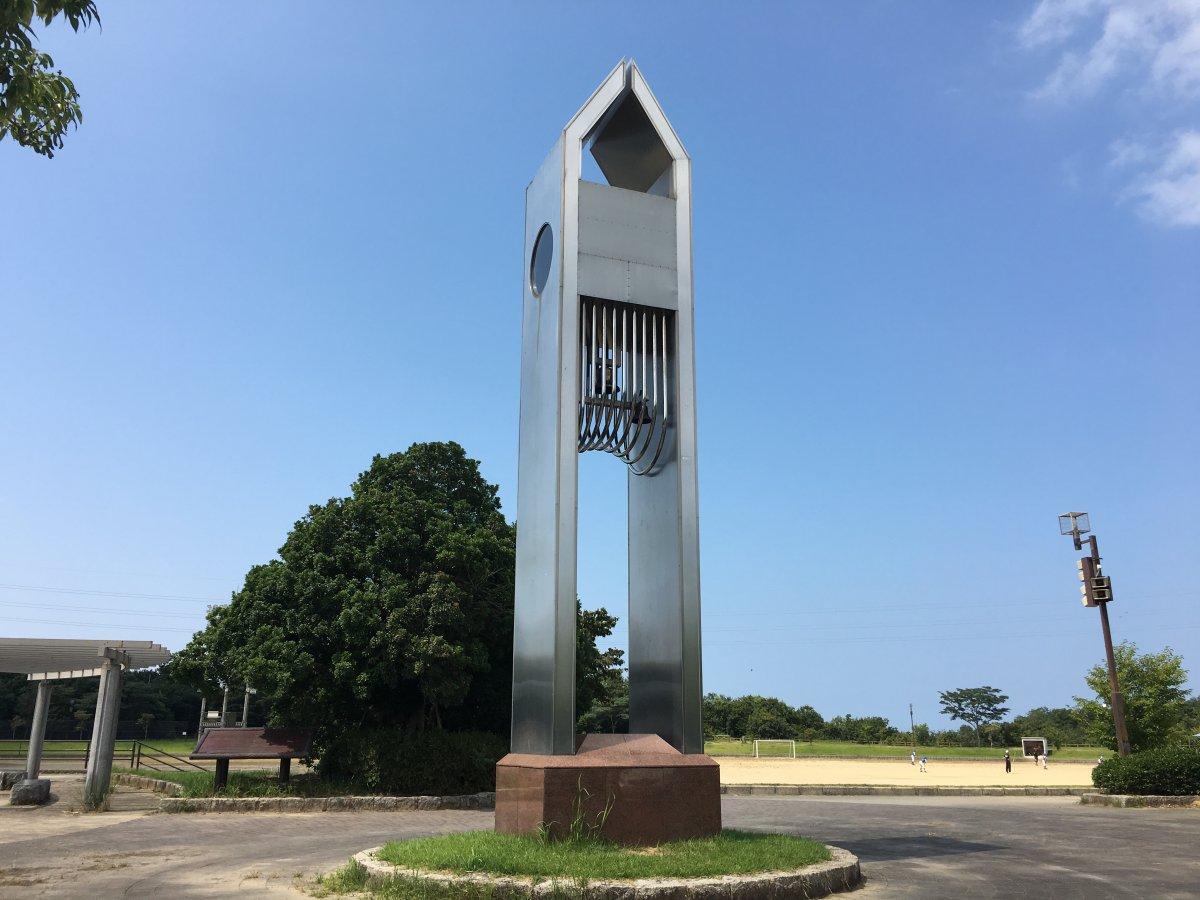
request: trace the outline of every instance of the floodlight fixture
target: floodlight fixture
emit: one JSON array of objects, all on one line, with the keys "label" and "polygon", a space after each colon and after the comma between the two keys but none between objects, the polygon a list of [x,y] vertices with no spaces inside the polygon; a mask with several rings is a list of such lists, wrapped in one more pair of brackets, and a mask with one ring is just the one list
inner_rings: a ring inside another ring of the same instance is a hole
[{"label": "floodlight fixture", "polygon": [[1075,549],[1081,549],[1081,536],[1090,532],[1089,514],[1085,512],[1069,512],[1058,517],[1060,534],[1072,537],[1075,545]]}]

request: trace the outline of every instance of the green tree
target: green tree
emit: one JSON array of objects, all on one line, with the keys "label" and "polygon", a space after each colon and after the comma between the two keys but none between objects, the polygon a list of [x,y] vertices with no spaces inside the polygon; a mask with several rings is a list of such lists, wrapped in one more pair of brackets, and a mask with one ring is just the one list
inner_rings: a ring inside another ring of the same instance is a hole
[{"label": "green tree", "polygon": [[22,716],[18,714],[12,716],[9,720],[11,738],[15,739],[17,736],[17,731],[25,726],[27,720]]},{"label": "green tree", "polygon": [[[776,737],[811,740],[820,734],[825,724],[819,713],[809,704],[796,709],[778,698],[750,695],[735,698],[712,693],[704,695],[702,714],[706,740],[722,735],[739,739]],[[772,730],[772,734],[758,733],[764,729]]]},{"label": "green tree", "polygon": [[977,745],[982,746],[981,726],[1000,720],[1009,710],[1004,704],[1009,698],[997,689],[989,686],[939,692],[941,711],[955,720],[965,722],[974,728]]},{"label": "green tree", "polygon": [[[496,486],[488,483],[460,445],[451,442],[414,444],[405,452],[376,457],[351,487],[351,496],[312,506],[287,536],[276,560],[252,568],[230,604],[210,611],[207,624],[169,664],[169,676],[215,692],[218,683],[253,684],[268,706],[271,723],[320,726],[323,735],[347,728],[394,727],[484,730],[507,735],[510,726],[515,529],[502,516]],[[576,671],[581,710],[605,696],[612,674],[621,672],[621,650],[597,650],[595,640],[610,635],[617,618],[602,609],[579,611]]]},{"label": "green tree", "polygon": [[876,716],[857,717],[847,714],[835,717],[828,722],[824,729],[827,736],[833,739],[865,743],[885,743],[888,739],[899,735],[899,731],[890,725],[889,720],[884,717]]},{"label": "green tree", "polygon": [[[1126,703],[1126,722],[1133,752],[1161,747],[1188,738],[1189,694],[1185,687],[1188,675],[1181,657],[1168,647],[1157,653],[1140,654],[1134,642],[1122,642],[1114,650],[1118,679]],[[1106,663],[1100,663],[1091,668],[1084,679],[1092,693],[1090,697],[1075,697],[1076,710],[1092,740],[1114,750],[1116,746],[1112,714],[1109,706],[1110,692]]]},{"label": "green tree", "polygon": [[155,721],[155,715],[147,711],[139,714],[136,721],[138,725],[142,727],[143,733],[143,740],[147,739],[150,725]]},{"label": "green tree", "polygon": [[747,720],[745,737],[755,739],[794,739],[794,728],[779,709],[764,705],[760,705],[752,710]]},{"label": "green tree", "polygon": [[[588,715],[595,705],[611,706],[614,699],[613,691],[620,691],[624,658],[623,651],[616,648],[598,649],[597,639],[610,636],[618,620],[603,607],[595,610],[585,610],[577,599],[576,658],[576,709],[581,711],[580,722],[581,728],[583,716]],[[625,687],[627,723],[627,683]]]},{"label": "green tree", "polygon": [[1030,710],[1023,715],[1015,717],[1012,724],[1012,740],[1008,742],[1014,744],[1022,737],[1045,737],[1055,748],[1070,745],[1084,745],[1090,740],[1075,710],[1070,708],[1060,708],[1038,707]]},{"label": "green tree", "polygon": [[629,728],[629,690],[628,681],[623,671],[618,671],[609,675],[603,691],[579,718],[579,730],[583,733],[627,733]]},{"label": "green tree", "polygon": [[68,128],[83,121],[78,94],[72,81],[59,70],[50,56],[35,49],[33,25],[38,20],[48,26],[59,15],[76,31],[100,20],[94,0],[0,0],[0,139],[10,135],[16,142],[50,158],[63,144],[63,138]]},{"label": "green tree", "polygon": [[488,483],[460,445],[452,443],[413,444],[406,452],[377,457],[352,485],[350,496],[312,506],[287,537],[276,560],[252,568],[230,604],[210,611],[207,627],[196,635],[171,665],[176,675],[212,689],[220,681],[252,684],[270,698],[272,723],[319,726],[324,733],[365,726],[469,728],[507,732],[511,692],[514,530],[501,513],[496,486]]}]

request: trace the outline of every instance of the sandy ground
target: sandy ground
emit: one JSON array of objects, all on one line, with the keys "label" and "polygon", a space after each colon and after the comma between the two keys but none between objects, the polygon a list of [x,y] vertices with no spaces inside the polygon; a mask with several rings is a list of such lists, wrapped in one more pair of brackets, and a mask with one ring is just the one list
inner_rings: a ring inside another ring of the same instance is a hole
[{"label": "sandy ground", "polygon": [[1000,785],[1023,786],[1091,786],[1091,773],[1094,762],[1051,762],[1046,770],[1026,760],[1014,760],[1011,773],[1005,773],[1003,761],[966,761],[930,760],[925,774],[907,761],[866,759],[858,760],[809,758],[791,759],[758,759],[738,757],[716,757],[721,769],[721,782],[728,784],[843,784],[989,786]]}]

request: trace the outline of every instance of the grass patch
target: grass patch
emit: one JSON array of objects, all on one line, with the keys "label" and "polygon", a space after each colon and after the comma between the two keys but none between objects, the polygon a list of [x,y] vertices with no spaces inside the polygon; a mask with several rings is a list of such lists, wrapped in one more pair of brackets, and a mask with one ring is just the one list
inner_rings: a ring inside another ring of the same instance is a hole
[{"label": "grass patch", "polygon": [[343,784],[323,780],[315,773],[294,774],[287,785],[280,785],[276,770],[230,770],[227,788],[218,795],[214,790],[214,773],[194,770],[184,771],[163,771],[144,769],[117,768],[113,770],[179,784],[183,789],[181,796],[195,798],[219,796],[236,797],[318,797],[354,795],[363,793]]},{"label": "grass patch", "polygon": [[654,848],[628,848],[597,840],[546,842],[536,836],[499,834],[491,831],[477,831],[388,843],[378,857],[400,867],[437,871],[573,879],[704,877],[796,869],[831,858],[824,844],[793,836],[725,830],[718,837],[667,843]]},{"label": "grass patch", "polygon": [[[339,894],[365,894],[390,900],[495,900],[497,894],[488,886],[464,885],[440,885],[423,879],[403,876],[381,877],[372,875],[354,859],[347,866],[321,877],[310,891],[316,898]],[[582,885],[569,885],[553,884],[549,893],[538,895],[549,900],[572,900],[585,898],[586,887]]]},{"label": "grass patch", "polygon": [[[842,756],[849,757],[906,759],[911,751],[909,746],[878,744],[862,744],[838,741],[818,741],[806,742],[796,741],[796,757]],[[927,755],[932,759],[1002,759],[1006,748],[986,747],[929,747],[917,746],[918,756]],[[1112,756],[1112,751],[1098,747],[1065,747],[1052,752],[1049,761],[1096,761],[1099,756]],[[705,753],[714,756],[753,756],[753,741],[710,741],[705,743]],[[760,747],[760,758],[790,758],[791,748],[785,744],[767,744]],[[1023,761],[1020,747],[1008,748],[1015,762]]]}]

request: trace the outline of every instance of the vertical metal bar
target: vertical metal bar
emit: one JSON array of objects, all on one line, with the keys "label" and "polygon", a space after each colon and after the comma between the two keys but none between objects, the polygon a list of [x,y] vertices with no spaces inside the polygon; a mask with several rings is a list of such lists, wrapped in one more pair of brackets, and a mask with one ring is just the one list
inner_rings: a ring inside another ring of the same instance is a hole
[{"label": "vertical metal bar", "polygon": [[584,367],[580,372],[580,439],[582,445],[584,416],[587,411],[588,389],[587,377],[588,371],[588,355],[587,351],[588,341],[588,308],[591,304],[588,300],[584,300],[582,314],[580,318],[580,365]]},{"label": "vertical metal bar", "polygon": [[662,319],[663,343],[663,427],[666,427],[666,422],[669,415],[669,401],[668,368],[667,362],[668,352],[668,328],[667,317],[665,314]]},{"label": "vertical metal bar", "polygon": [[652,356],[653,358],[653,404],[656,411],[658,407],[658,347],[657,343],[658,327],[658,313],[655,311],[653,322]]},{"label": "vertical metal bar", "polygon": [[641,356],[642,364],[642,392],[646,395],[647,373],[647,341],[646,336],[647,312],[643,311],[642,348]]}]

